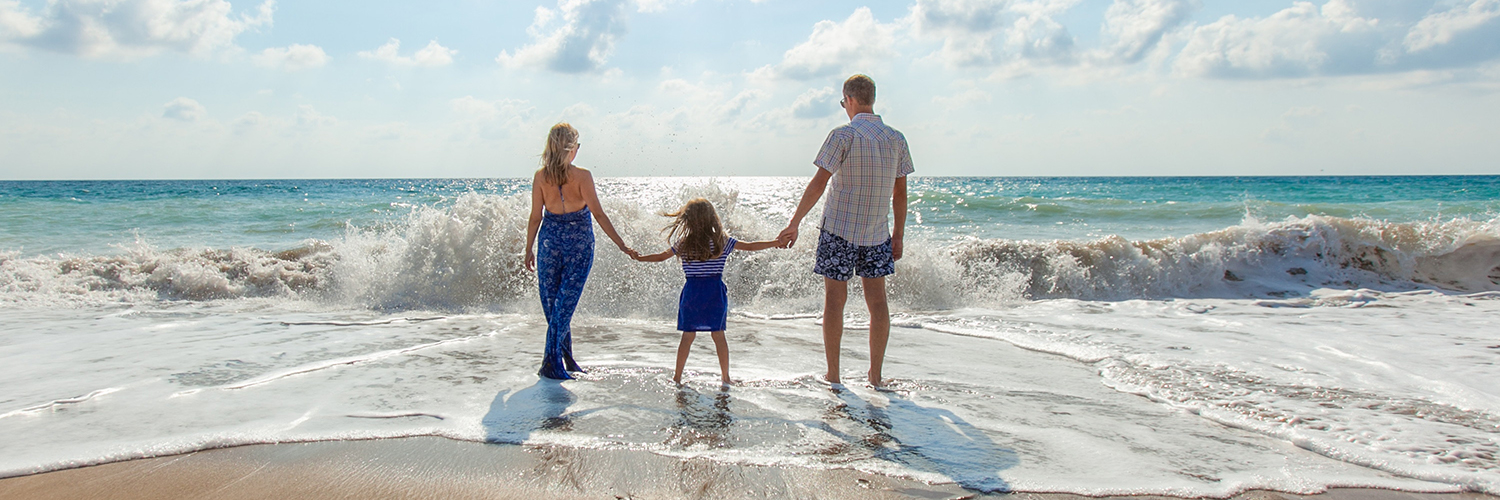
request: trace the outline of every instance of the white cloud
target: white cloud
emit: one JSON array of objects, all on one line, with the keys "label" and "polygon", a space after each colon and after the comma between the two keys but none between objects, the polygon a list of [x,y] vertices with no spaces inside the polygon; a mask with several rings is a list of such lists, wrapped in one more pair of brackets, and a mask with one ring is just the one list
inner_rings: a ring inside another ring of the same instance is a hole
[{"label": "white cloud", "polygon": [[1056,18],[1078,4],[1080,0],[1042,0],[1026,1],[1004,0],[916,0],[908,19],[917,37],[943,41],[937,56],[950,66],[959,67],[973,66],[988,67],[1003,65],[1020,59],[1058,63],[1070,62],[1075,56],[1074,38]]},{"label": "white cloud", "polygon": [[742,115],[755,101],[765,98],[767,93],[757,89],[745,90],[726,100],[727,91],[732,90],[730,85],[723,85],[716,88],[706,84],[694,84],[682,79],[668,79],[658,84],[658,91],[685,105],[676,108],[673,115],[686,115],[705,118],[716,123],[727,123]]},{"label": "white cloud", "polygon": [[625,7],[630,0],[559,0],[558,10],[537,7],[534,22],[527,30],[534,42],[511,53],[505,50],[496,58],[497,62],[508,67],[535,67],[562,73],[587,73],[601,70],[613,51],[615,43],[627,32]]},{"label": "white cloud", "polygon": [[261,113],[252,111],[238,118],[231,123],[232,128],[236,133],[243,134],[251,133],[265,125],[271,120]]},{"label": "white cloud", "polygon": [[1320,7],[1304,1],[1264,18],[1239,18],[1229,15],[1211,24],[1195,27],[1175,64],[1178,71],[1188,75],[1235,78],[1274,78],[1421,71],[1471,65],[1496,59],[1500,53],[1500,0],[1466,0],[1452,3],[1396,2],[1388,0],[1330,0]]},{"label": "white cloud", "polygon": [[1108,58],[1118,62],[1134,63],[1139,61],[1160,42],[1168,32],[1183,25],[1195,11],[1202,7],[1198,0],[1115,0],[1105,13],[1105,23],[1102,30],[1105,40],[1113,41],[1107,49]]},{"label": "white cloud", "polygon": [[1418,22],[1410,31],[1404,40],[1405,47],[1412,52],[1425,51],[1441,45],[1449,44],[1462,35],[1487,27],[1494,34],[1494,20],[1500,16],[1500,0],[1476,0],[1466,5],[1461,4],[1453,6],[1450,10],[1434,13]]},{"label": "white cloud", "polygon": [[41,32],[43,28],[43,20],[33,15],[16,0],[0,0],[0,43],[12,40],[32,38]]},{"label": "white cloud", "polygon": [[271,24],[275,3],[269,0],[260,5],[253,16],[248,13],[233,14],[231,4],[224,0],[51,0],[41,16],[33,16],[14,0],[2,0],[0,4],[0,40],[18,46],[98,58],[133,59],[168,50],[206,56],[235,50],[234,39],[247,30]]},{"label": "white cloud", "polygon": [[832,76],[846,72],[867,71],[869,66],[894,56],[895,26],[878,23],[868,7],[857,8],[842,24],[827,20],[816,23],[808,40],[792,48],[785,53],[782,62],[774,67],[763,67],[756,73],[797,80],[807,80]]},{"label": "white cloud", "polygon": [[1333,0],[1320,8],[1309,2],[1301,2],[1265,18],[1245,19],[1227,16],[1213,23],[1197,28],[1178,57],[1176,64],[1177,69],[1190,75],[1224,77],[1296,77],[1317,74],[1353,61],[1335,59],[1330,51],[1361,46],[1364,50],[1347,50],[1346,57],[1368,57],[1362,64],[1367,65],[1374,61],[1374,50],[1379,46],[1378,20],[1361,17],[1352,11],[1342,8],[1340,0]]},{"label": "white cloud", "polygon": [[388,63],[398,66],[411,66],[436,67],[451,64],[457,51],[440,45],[436,40],[430,41],[428,45],[411,56],[403,56],[399,55],[400,41],[392,37],[387,43],[372,51],[362,51],[358,53],[359,57]]},{"label": "white cloud", "polygon": [[254,57],[256,64],[264,67],[280,69],[290,72],[325,66],[330,58],[321,47],[310,45],[294,44],[283,48],[269,48]]},{"label": "white cloud", "polygon": [[206,115],[206,108],[195,100],[183,96],[166,103],[162,117],[187,122],[194,122],[203,119]]},{"label": "white cloud", "polygon": [[833,115],[839,108],[835,97],[839,94],[831,87],[825,87],[820,89],[811,89],[798,96],[793,103],[790,109],[792,117],[802,119],[817,119]]},{"label": "white cloud", "polygon": [[318,127],[334,125],[339,121],[336,118],[323,115],[319,113],[310,105],[301,105],[294,117],[295,122],[298,126],[315,128]]},{"label": "white cloud", "polygon": [[675,4],[691,4],[696,0],[636,0],[637,7],[640,12],[660,12]]}]

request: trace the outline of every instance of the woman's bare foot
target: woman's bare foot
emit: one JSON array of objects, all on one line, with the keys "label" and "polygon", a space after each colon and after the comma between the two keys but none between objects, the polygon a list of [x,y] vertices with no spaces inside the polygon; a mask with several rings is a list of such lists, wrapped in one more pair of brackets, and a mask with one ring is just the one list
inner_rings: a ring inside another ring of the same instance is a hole
[{"label": "woman's bare foot", "polygon": [[888,385],[892,382],[892,379],[886,378],[871,377],[867,379],[872,388],[879,390],[884,390],[888,389]]},{"label": "woman's bare foot", "polygon": [[826,373],[822,378],[825,382],[832,384],[841,384],[840,377],[836,374],[830,373]]}]

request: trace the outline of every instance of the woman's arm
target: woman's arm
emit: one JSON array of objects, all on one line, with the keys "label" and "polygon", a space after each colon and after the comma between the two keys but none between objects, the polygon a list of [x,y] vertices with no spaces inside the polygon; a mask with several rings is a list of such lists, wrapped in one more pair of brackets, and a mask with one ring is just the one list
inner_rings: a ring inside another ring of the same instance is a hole
[{"label": "woman's arm", "polygon": [[670,249],[660,253],[648,255],[640,255],[634,258],[635,260],[643,262],[661,262],[669,259],[676,254]]},{"label": "woman's arm", "polygon": [[533,248],[542,218],[543,198],[540,182],[540,171],[534,176],[531,196],[532,204],[527,227],[527,233],[524,262],[525,269],[535,272],[535,256]]},{"label": "woman's arm", "polygon": [[734,246],[735,250],[744,251],[757,251],[772,248],[779,248],[781,242],[778,240],[770,240],[766,241],[758,241],[754,242],[736,241]]},{"label": "woman's arm", "polygon": [[600,227],[605,233],[617,246],[620,250],[633,258],[638,257],[639,253],[628,247],[617,233],[610,220],[602,207],[597,195],[594,182],[591,173],[584,169],[580,169],[580,186],[587,205],[595,217]]}]

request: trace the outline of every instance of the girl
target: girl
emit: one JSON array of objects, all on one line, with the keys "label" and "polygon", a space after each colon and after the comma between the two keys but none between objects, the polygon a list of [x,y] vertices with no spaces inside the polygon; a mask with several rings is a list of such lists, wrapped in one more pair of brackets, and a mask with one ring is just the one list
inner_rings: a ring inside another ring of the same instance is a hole
[{"label": "girl", "polygon": [[756,251],[777,246],[778,241],[740,242],[726,234],[712,204],[703,198],[688,201],[678,212],[662,215],[676,218],[665,230],[670,231],[667,240],[676,242],[667,250],[657,254],[636,257],[641,262],[661,262],[675,255],[680,259],[687,278],[680,296],[678,322],[682,337],[677,353],[676,366],[673,381],[679,384],[691,345],[699,331],[711,331],[721,370],[721,380],[724,385],[731,385],[728,367],[728,351],[725,334],[728,305],[726,287],[722,280],[722,274],[728,254],[733,250]]},{"label": "girl", "polygon": [[[600,227],[622,252],[636,258],[639,254],[625,245],[600,205],[591,174],[588,170],[572,165],[579,149],[578,132],[566,122],[551,127],[542,157],[543,165],[533,177],[532,206],[528,225],[524,265],[528,270],[537,272],[542,305],[548,324],[545,351],[539,375],[550,379],[573,379],[568,371],[582,371],[572,357],[570,324],[593,262],[594,248],[591,214],[596,213]],[[532,247],[540,232],[540,240],[535,254]]]}]

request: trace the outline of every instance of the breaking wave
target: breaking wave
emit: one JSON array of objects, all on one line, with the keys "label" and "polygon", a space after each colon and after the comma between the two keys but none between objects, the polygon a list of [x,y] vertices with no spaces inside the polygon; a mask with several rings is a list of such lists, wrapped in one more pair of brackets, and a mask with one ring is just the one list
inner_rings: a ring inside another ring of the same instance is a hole
[{"label": "breaking wave", "polygon": [[[1500,290],[1500,219],[1403,222],[1312,215],[1265,222],[1249,217],[1237,226],[1179,237],[1134,241],[1115,236],[1091,240],[1042,241],[921,236],[911,238],[890,284],[891,300],[898,309],[935,310],[998,305],[1017,301],[1056,298],[1096,300],[1190,297],[1252,298],[1302,296],[1316,288],[1437,289],[1465,292]],[[384,310],[483,310],[529,312],[536,309],[534,276],[521,266],[528,204],[524,197],[469,193],[446,206],[415,207],[405,218],[377,227],[351,227],[337,240],[310,240],[291,250],[177,248],[162,250],[140,241],[122,246],[119,254],[22,257],[18,252],[0,253],[0,303],[91,304],[218,300],[266,297],[311,301]],[[808,224],[796,249],[737,253],[725,277],[736,309],[748,314],[791,314],[819,310],[822,279],[810,273],[815,227]],[[674,265],[633,263],[602,239],[581,311],[587,314],[664,316],[673,314],[681,275]],[[717,204],[729,231],[742,239],[772,239],[781,223],[750,208],[738,209],[737,194],[710,187],[683,190],[682,198],[705,196]],[[644,251],[658,251],[665,243],[657,230],[666,221],[642,205],[606,199],[606,208],[624,237]]]}]

